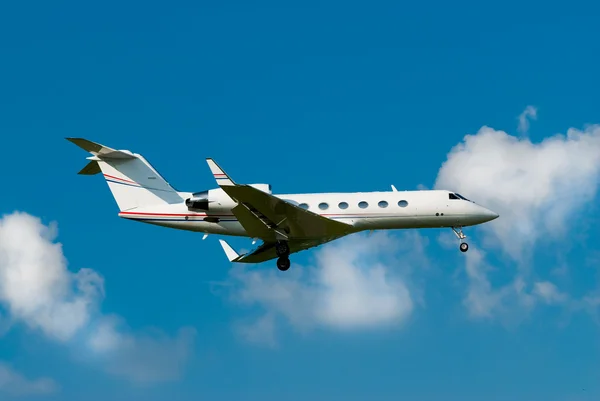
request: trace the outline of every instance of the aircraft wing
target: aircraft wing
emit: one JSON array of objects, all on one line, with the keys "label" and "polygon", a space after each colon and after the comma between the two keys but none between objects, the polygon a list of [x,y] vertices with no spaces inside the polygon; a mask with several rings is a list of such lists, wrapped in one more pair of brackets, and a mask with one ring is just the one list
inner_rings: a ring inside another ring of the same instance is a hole
[{"label": "aircraft wing", "polygon": [[[219,240],[230,262],[243,263],[261,263],[278,257],[275,250],[276,241],[265,242],[256,249],[245,254],[240,255],[224,240]],[[296,240],[291,240],[287,242],[290,249],[290,254],[296,253],[310,248],[315,247],[339,238],[344,235],[340,236],[316,239]]]},{"label": "aircraft wing", "polygon": [[[218,184],[238,205],[231,210],[250,237],[259,238],[265,240],[265,245],[278,240],[287,240],[291,249],[293,240],[305,240],[320,241],[325,238],[331,237],[336,238],[348,234],[353,231],[353,226],[327,218],[299,207],[291,203],[251,186],[235,184],[231,179],[211,158],[206,160]],[[254,252],[267,252],[267,250],[259,251],[260,247]],[[299,247],[305,246],[298,242]]]}]

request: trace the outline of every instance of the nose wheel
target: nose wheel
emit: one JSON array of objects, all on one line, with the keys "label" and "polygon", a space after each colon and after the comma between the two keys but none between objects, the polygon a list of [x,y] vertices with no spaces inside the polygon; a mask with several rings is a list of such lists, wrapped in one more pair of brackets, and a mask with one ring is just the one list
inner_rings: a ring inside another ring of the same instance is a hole
[{"label": "nose wheel", "polygon": [[459,248],[462,253],[467,252],[469,247],[467,243],[462,241],[466,238],[466,236],[462,231],[462,227],[452,227],[453,232],[455,233],[458,238],[460,242]]}]

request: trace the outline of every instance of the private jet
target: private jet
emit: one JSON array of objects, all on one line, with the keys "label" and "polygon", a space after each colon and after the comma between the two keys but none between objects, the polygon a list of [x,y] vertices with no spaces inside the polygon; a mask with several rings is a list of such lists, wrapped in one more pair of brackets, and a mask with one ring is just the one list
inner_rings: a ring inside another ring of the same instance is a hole
[{"label": "private jet", "polygon": [[277,268],[283,272],[290,268],[290,255],[361,231],[436,228],[451,228],[458,238],[460,251],[465,252],[469,249],[462,228],[485,223],[498,218],[498,214],[452,191],[438,190],[398,191],[392,184],[391,191],[375,192],[274,194],[270,184],[237,184],[211,157],[205,160],[219,187],[197,192],[182,192],[174,189],[142,155],[126,150],[118,150],[81,138],[65,138],[89,153],[89,163],[78,173],[84,175],[102,174],[120,210],[118,217],[171,228],[204,233],[203,240],[210,234],[245,237],[263,242],[251,252],[239,254],[223,239],[219,240],[229,262],[244,263],[260,263],[277,258]]}]

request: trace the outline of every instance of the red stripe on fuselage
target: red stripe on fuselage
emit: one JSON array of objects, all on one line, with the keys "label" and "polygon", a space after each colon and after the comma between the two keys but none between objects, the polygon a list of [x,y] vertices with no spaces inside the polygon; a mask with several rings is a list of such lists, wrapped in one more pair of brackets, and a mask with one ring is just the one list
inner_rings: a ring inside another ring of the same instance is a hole
[{"label": "red stripe on fuselage", "polygon": [[104,176],[112,179],[119,180],[125,182],[134,184],[139,185],[140,185],[139,183],[129,180],[124,179],[117,177],[106,174],[103,174]]},{"label": "red stripe on fuselage", "polygon": [[[196,216],[201,217],[227,217],[236,216],[233,214],[215,214],[197,213],[193,214],[177,213],[153,213],[131,212],[120,212],[119,215],[146,216],[169,217],[183,217],[187,216],[192,217]],[[321,216],[325,217],[330,216],[360,216],[379,217],[377,216],[386,217],[390,217],[390,214],[368,213],[362,213],[364,214],[356,213],[347,213],[345,214],[322,214]]]},{"label": "red stripe on fuselage", "polygon": [[197,216],[201,217],[205,216],[212,217],[218,217],[225,216],[229,217],[234,215],[232,214],[208,214],[204,213],[188,214],[180,214],[158,213],[152,213],[132,212],[121,212],[118,214],[125,215],[143,215],[165,217],[170,217],[177,216],[175,217],[193,216]]}]

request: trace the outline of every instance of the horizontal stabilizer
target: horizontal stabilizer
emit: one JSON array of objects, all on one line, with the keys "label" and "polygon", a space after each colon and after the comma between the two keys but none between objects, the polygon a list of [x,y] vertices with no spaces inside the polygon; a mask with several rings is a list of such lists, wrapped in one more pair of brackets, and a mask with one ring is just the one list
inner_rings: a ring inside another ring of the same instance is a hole
[{"label": "horizontal stabilizer", "polygon": [[92,160],[77,174],[84,175],[93,175],[97,174],[101,172],[100,166],[99,166],[97,161],[93,160]]},{"label": "horizontal stabilizer", "polygon": [[132,153],[128,151],[124,151],[116,150],[94,142],[87,140],[83,138],[65,138],[68,140],[84,150],[85,150],[97,157],[104,159],[135,159],[136,157]]},{"label": "horizontal stabilizer", "polygon": [[220,239],[219,241],[226,255],[230,262],[233,262],[239,259],[240,255],[224,240]]}]

